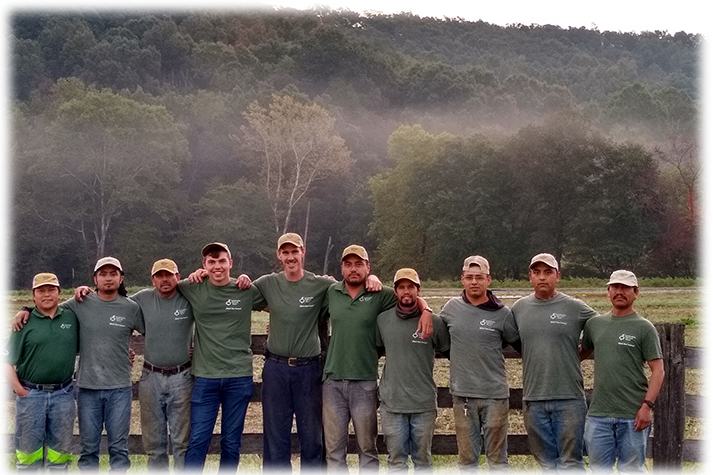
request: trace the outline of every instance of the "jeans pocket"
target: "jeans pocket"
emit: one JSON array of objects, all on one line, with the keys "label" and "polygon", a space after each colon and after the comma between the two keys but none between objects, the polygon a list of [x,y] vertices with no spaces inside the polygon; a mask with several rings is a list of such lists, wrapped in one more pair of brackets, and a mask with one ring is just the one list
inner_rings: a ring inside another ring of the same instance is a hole
[{"label": "jeans pocket", "polygon": [[151,371],[145,368],[141,370],[143,371],[142,372],[139,381],[142,382],[146,380],[150,377],[151,373]]}]

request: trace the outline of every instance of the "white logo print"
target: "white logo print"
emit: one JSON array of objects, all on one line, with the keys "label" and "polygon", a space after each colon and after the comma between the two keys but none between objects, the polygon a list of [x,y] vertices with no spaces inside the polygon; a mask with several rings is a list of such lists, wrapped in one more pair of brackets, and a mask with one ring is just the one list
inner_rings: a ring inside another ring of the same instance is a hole
[{"label": "white logo print", "polygon": [[497,330],[493,328],[491,328],[495,325],[495,321],[484,319],[480,321],[480,329],[483,330],[494,332]]},{"label": "white logo print", "polygon": [[562,321],[565,317],[566,319],[566,314],[553,313],[549,318],[550,318],[550,323],[555,324],[567,325],[567,321]]},{"label": "white logo print", "polygon": [[361,302],[370,302],[368,301],[372,300],[373,296],[366,296],[362,295],[358,300]]},{"label": "white logo print", "polygon": [[242,301],[239,299],[228,299],[225,303],[225,305],[229,306],[233,306],[237,305]]},{"label": "white logo print", "polygon": [[618,345],[633,347],[635,347],[634,340],[636,340],[636,336],[624,334],[621,334],[618,338],[619,342]]},{"label": "white logo print", "polygon": [[125,327],[125,326],[122,322],[127,319],[124,317],[119,316],[115,315],[112,315],[109,320],[110,320],[109,326],[114,326]]},{"label": "white logo print", "polygon": [[427,341],[424,341],[421,333],[417,331],[412,334],[412,343],[423,344],[427,344]]},{"label": "white logo print", "polygon": [[175,309],[174,316],[176,317],[175,320],[183,320],[188,318],[185,314],[187,313],[187,309],[177,309],[176,311]]},{"label": "white logo print", "polygon": [[62,323],[60,326],[61,329],[68,329],[72,327],[72,324],[68,323]]},{"label": "white logo print", "polygon": [[315,297],[308,296],[304,296],[299,299],[299,302],[302,304],[310,303],[314,298]]}]

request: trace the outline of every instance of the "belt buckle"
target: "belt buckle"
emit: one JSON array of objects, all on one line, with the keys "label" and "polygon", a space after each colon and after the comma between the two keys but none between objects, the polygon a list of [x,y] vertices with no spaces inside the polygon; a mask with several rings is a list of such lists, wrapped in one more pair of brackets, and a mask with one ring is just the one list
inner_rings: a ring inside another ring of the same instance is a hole
[{"label": "belt buckle", "polygon": [[54,392],[55,390],[55,385],[46,385],[42,384],[44,385],[39,385],[41,390],[47,392]]},{"label": "belt buckle", "polygon": [[297,362],[298,358],[292,357],[293,358],[288,358],[288,366],[295,367],[293,366],[298,366]]}]

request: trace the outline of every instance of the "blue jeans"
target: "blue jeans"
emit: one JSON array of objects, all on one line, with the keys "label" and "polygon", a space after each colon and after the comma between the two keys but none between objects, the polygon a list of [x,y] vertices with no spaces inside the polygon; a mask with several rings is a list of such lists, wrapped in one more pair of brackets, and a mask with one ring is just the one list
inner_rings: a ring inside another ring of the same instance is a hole
[{"label": "blue jeans", "polygon": [[612,473],[615,461],[619,472],[643,472],[646,455],[646,449],[650,426],[642,431],[635,431],[635,419],[601,417],[589,416],[586,420],[584,438],[589,458],[590,469],[594,472],[604,471]]},{"label": "blue jeans", "polygon": [[479,471],[479,459],[482,447],[481,433],[482,429],[485,446],[485,452],[490,470],[508,470],[507,445],[509,399],[465,398],[453,395],[453,409],[459,461],[461,471]]},{"label": "blue jeans", "polygon": [[128,455],[128,444],[130,425],[132,394],[131,387],[114,389],[98,390],[79,388],[77,395],[77,407],[80,442],[80,457],[78,461],[78,469],[98,471],[99,463],[99,454],[102,435],[102,430],[106,429],[111,470],[124,471],[131,467]]},{"label": "blue jeans", "polygon": [[[37,389],[31,389],[28,395],[23,397],[15,396],[15,432],[14,437],[16,453],[18,461],[16,465],[18,470],[27,469],[38,469],[44,464],[46,468],[57,469],[65,469],[72,460],[72,442],[75,413],[74,385],[71,383],[66,387],[52,392],[48,392]],[[47,449],[45,457],[44,450],[45,444]]]},{"label": "blue jeans", "polygon": [[585,399],[569,399],[565,400],[524,401],[524,422],[527,433],[531,453],[544,470],[561,470],[568,469],[584,471],[583,452],[583,435],[587,409]]},{"label": "blue jeans", "polygon": [[377,380],[356,381],[327,379],[323,383],[323,417],[327,465],[328,471],[347,471],[346,458],[349,424],[351,418],[357,442],[360,470],[378,471],[379,465],[376,446],[377,430]]},{"label": "blue jeans", "polygon": [[262,378],[263,382],[262,390],[263,436],[264,443],[263,456],[263,469],[268,470],[291,470],[291,437],[293,414],[296,421],[300,447],[300,466],[302,470],[320,468],[323,462],[322,402],[321,383],[322,372],[318,359],[300,366],[290,366],[285,362],[279,362],[266,357]]},{"label": "blue jeans", "polygon": [[148,456],[148,470],[167,470],[169,466],[168,448],[169,440],[169,432],[174,462],[174,469],[179,470],[183,468],[190,432],[190,404],[194,380],[189,368],[177,374],[164,374],[143,368],[139,386],[139,395],[142,437],[143,446]]},{"label": "blue jeans", "polygon": [[433,472],[433,465],[431,454],[432,441],[437,413],[436,410],[418,413],[401,413],[389,412],[382,405],[380,409],[381,417],[381,424],[388,452],[388,472],[408,471],[408,458],[410,452],[415,471]]},{"label": "blue jeans", "polygon": [[242,435],[247,408],[253,392],[253,383],[252,376],[229,378],[206,378],[196,377],[191,399],[191,425],[189,442],[184,465],[185,470],[202,470],[211,440],[219,408],[222,406],[221,430],[221,454],[219,466],[220,471],[227,470],[236,472],[239,461]]}]

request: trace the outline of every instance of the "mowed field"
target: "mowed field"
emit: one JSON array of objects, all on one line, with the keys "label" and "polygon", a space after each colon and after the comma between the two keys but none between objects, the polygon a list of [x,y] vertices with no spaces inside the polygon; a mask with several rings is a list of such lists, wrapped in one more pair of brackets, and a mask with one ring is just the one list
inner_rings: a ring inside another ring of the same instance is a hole
[{"label": "mowed field", "polygon": [[[666,288],[642,288],[640,297],[635,306],[640,313],[654,323],[673,322],[685,323],[685,336],[686,346],[703,347],[705,338],[702,315],[701,289],[696,287]],[[583,300],[596,310],[603,313],[609,310],[610,306],[604,289],[574,288],[561,288],[564,292]],[[422,295],[437,313],[448,299],[460,295],[460,288],[423,288]],[[29,293],[16,292],[6,298],[7,320],[2,338],[8,337],[10,319],[22,305],[31,305]],[[687,394],[704,395],[704,369],[688,369],[686,373],[686,390]],[[251,403],[246,420],[245,433],[258,433],[262,432],[261,408],[259,403]],[[531,292],[526,288],[514,288],[500,289],[496,286],[491,289],[506,305],[511,306],[517,299]],[[436,433],[446,434],[455,432],[451,408],[439,408],[437,422]],[[521,372],[521,361],[517,359],[506,359],[510,387],[517,388],[522,387]],[[703,419],[687,418],[686,429],[686,438],[705,439]],[[434,456],[435,471],[444,473],[457,470],[457,456]],[[260,456],[248,454],[241,456],[239,472],[260,472],[261,463]],[[438,358],[434,373],[438,386],[449,386],[448,360]],[[510,456],[511,467],[516,470],[533,470],[539,468],[531,456]],[[509,420],[509,433],[514,434],[525,434],[521,411],[511,409]],[[253,312],[252,334],[265,334],[268,322],[268,314],[261,312]],[[6,403],[6,434],[14,432],[14,400],[9,396]],[[141,434],[138,401],[133,402],[131,434]],[[593,383],[593,361],[585,361],[582,365],[586,387],[591,388]],[[132,472],[146,471],[146,456],[132,456]],[[261,380],[263,356],[254,356],[254,378],[256,382]],[[218,455],[210,455],[206,465],[206,473],[217,473]],[[138,354],[134,363],[134,380],[138,381],[144,358]],[[702,464],[683,464],[686,471],[697,471],[702,468]],[[348,460],[353,472],[357,469],[357,456],[350,454]],[[14,455],[7,454],[7,468],[14,465]],[[381,470],[386,471],[386,456],[381,455]],[[108,469],[108,457],[102,456],[103,469]],[[299,457],[293,459],[293,468],[299,468]],[[481,456],[481,468],[487,470],[487,464]],[[220,433],[219,419],[214,432]],[[651,470],[651,460],[646,463]]]}]

